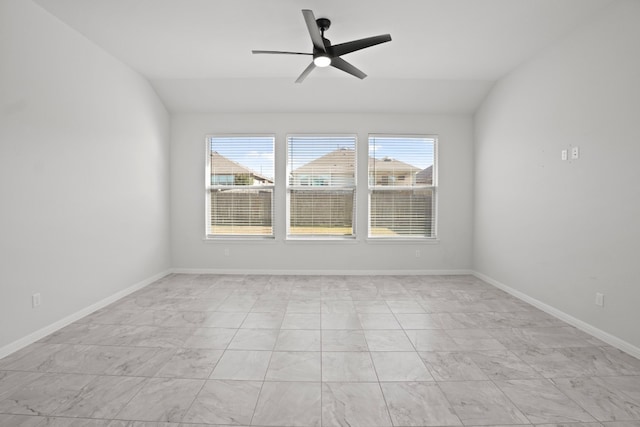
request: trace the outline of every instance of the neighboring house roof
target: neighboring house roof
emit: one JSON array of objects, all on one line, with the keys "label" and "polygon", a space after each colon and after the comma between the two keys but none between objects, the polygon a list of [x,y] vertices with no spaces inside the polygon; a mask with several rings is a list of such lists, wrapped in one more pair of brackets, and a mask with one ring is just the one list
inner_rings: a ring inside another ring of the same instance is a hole
[{"label": "neighboring house roof", "polygon": [[345,148],[340,148],[301,166],[293,171],[291,172],[294,174],[310,174],[333,173],[354,173],[355,154],[353,149]]},{"label": "neighboring house roof", "polygon": [[369,166],[370,170],[375,170],[376,175],[382,174],[386,172],[394,172],[415,173],[421,170],[419,168],[409,164],[392,158],[386,157],[382,159],[376,159],[369,157]]},{"label": "neighboring house roof", "polygon": [[432,184],[433,182],[433,166],[430,166],[425,169],[424,169],[417,173],[416,178],[416,183],[421,184]]},{"label": "neighboring house roof", "polygon": [[[295,175],[302,174],[341,173],[351,173],[354,171],[355,153],[353,149],[345,148],[340,148],[324,155],[296,169],[291,173]],[[414,166],[404,162],[390,158],[376,159],[369,157],[369,169],[375,168],[376,174],[381,174],[389,172],[410,174],[419,172],[420,168]]]},{"label": "neighboring house roof", "polygon": [[265,177],[246,167],[214,151],[211,154],[211,168],[212,174],[219,175],[250,175],[261,181],[272,183],[273,181],[269,178]]}]

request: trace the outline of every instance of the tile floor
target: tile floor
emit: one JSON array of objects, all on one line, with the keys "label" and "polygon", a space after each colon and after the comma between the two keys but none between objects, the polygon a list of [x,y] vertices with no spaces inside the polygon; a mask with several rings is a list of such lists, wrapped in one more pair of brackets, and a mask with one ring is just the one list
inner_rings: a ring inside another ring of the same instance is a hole
[{"label": "tile floor", "polygon": [[0,426],[178,427],[213,426],[466,426],[507,425],[640,427],[640,361],[470,276],[268,276],[171,275],[1,360],[0,365]]}]

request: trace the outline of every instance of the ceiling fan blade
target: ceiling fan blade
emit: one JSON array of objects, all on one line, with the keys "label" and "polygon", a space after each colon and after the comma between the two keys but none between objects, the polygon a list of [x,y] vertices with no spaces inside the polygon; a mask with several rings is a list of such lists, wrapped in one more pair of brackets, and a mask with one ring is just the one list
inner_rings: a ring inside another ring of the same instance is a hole
[{"label": "ceiling fan blade", "polygon": [[391,37],[389,34],[385,34],[352,41],[331,46],[331,53],[336,56],[340,56],[349,53],[366,48],[379,44],[391,41]]},{"label": "ceiling fan blade", "polygon": [[304,9],[302,12],[314,47],[315,48],[323,52],[326,52],[326,49],[324,45],[320,31],[316,22],[316,18],[311,10]]},{"label": "ceiling fan blade", "polygon": [[337,57],[333,57],[330,65],[334,67],[350,74],[363,80],[367,75],[357,68],[341,58]]},{"label": "ceiling fan blade", "polygon": [[314,70],[316,66],[315,65],[313,61],[309,64],[309,65],[302,73],[295,82],[296,83],[302,83],[306,77],[310,74],[310,72]]},{"label": "ceiling fan blade", "polygon": [[312,53],[296,52],[282,51],[278,51],[258,50],[252,50],[253,55],[254,54],[279,54],[300,55],[312,55]]}]

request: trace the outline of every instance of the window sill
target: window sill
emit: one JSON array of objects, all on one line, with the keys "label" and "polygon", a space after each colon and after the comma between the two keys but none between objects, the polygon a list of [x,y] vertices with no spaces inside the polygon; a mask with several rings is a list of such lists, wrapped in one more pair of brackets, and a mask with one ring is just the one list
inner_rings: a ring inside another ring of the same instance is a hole
[{"label": "window sill", "polygon": [[243,243],[247,242],[256,243],[267,243],[274,242],[275,238],[272,236],[230,236],[226,237],[219,236],[221,237],[206,237],[201,240],[205,243]]},{"label": "window sill", "polygon": [[367,238],[365,240],[367,244],[375,244],[373,245],[382,244],[400,244],[405,245],[409,244],[422,245],[435,245],[440,244],[440,239],[436,238]]},{"label": "window sill", "polygon": [[355,244],[359,243],[353,235],[349,237],[288,237],[285,239],[285,243],[302,244]]}]

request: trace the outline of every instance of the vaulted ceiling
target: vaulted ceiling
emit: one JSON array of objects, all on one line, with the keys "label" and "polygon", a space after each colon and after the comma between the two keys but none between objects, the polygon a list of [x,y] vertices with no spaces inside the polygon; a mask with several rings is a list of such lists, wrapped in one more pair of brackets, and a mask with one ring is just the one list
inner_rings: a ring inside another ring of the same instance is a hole
[{"label": "vaulted ceiling", "polygon": [[[472,113],[496,81],[595,16],[615,0],[257,0],[33,0],[48,11],[148,79],[171,112],[389,112]],[[334,44],[389,32],[393,38],[391,42],[349,54],[343,57],[369,75],[361,80],[332,68],[316,69],[301,85],[293,82],[311,60],[308,56],[252,55],[251,49],[302,51],[311,51],[311,43],[300,9],[312,9],[317,17],[328,17],[333,23],[325,35]]]}]

